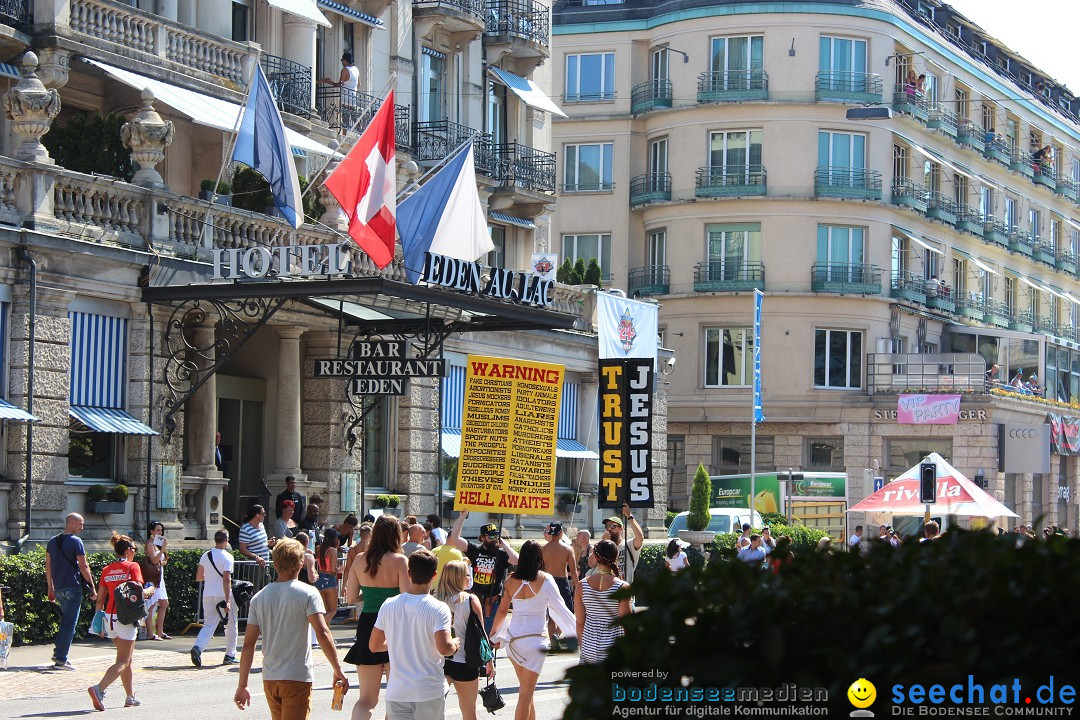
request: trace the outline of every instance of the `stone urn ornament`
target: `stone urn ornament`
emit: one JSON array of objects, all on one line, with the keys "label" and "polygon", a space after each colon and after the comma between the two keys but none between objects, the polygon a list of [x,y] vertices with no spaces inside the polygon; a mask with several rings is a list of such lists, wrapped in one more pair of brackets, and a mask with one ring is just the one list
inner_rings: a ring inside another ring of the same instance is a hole
[{"label": "stone urn ornament", "polygon": [[131,158],[139,167],[132,179],[133,184],[152,189],[166,189],[166,185],[156,167],[164,158],[166,148],[172,143],[174,136],[174,124],[170,121],[164,121],[152,106],[155,96],[150,88],[144,88],[141,93],[142,105],[140,109],[132,119],[121,127],[120,136],[123,144],[131,150]]},{"label": "stone urn ornament", "polygon": [[61,109],[60,97],[56,89],[47,89],[37,76],[38,58],[34,52],[25,52],[21,62],[19,82],[2,96],[4,114],[12,121],[12,130],[22,141],[14,152],[14,157],[19,160],[49,164],[55,164],[40,139],[50,130],[52,122]]}]

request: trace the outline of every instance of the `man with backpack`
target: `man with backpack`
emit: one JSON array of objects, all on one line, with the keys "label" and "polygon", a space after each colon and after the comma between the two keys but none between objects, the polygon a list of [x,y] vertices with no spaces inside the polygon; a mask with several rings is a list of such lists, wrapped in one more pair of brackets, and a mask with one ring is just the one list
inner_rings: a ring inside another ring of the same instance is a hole
[{"label": "man with backpack", "polygon": [[191,660],[196,667],[202,667],[202,651],[206,648],[222,621],[226,621],[225,633],[226,645],[223,665],[237,664],[236,653],[238,634],[237,604],[233,598],[232,581],[234,558],[227,549],[229,536],[226,530],[218,530],[215,534],[215,546],[201,556],[196,572],[196,581],[202,581],[203,625],[190,652]]},{"label": "man with backpack", "polygon": [[62,615],[55,641],[53,657],[54,670],[75,670],[68,660],[68,654],[78,621],[83,598],[84,586],[92,601],[97,599],[93,578],[86,560],[84,546],[78,535],[84,527],[84,518],[76,513],[70,513],[66,519],[64,532],[51,538],[47,544],[46,565],[46,576],[49,601],[58,603]]}]

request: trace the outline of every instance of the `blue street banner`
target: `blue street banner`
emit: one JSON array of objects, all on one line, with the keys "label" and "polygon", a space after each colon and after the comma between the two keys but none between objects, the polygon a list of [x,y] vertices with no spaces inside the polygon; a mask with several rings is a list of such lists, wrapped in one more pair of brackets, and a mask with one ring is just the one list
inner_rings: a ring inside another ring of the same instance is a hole
[{"label": "blue street banner", "polygon": [[754,422],[759,423],[765,421],[762,403],[761,368],[761,325],[763,292],[755,289],[754,298],[753,347],[753,392]]}]

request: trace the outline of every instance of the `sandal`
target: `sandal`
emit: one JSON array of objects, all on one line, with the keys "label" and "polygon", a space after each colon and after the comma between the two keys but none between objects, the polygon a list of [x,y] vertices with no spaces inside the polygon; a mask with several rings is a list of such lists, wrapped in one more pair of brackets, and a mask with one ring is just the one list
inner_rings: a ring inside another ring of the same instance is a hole
[{"label": "sandal", "polygon": [[162,641],[164,638],[155,634],[156,635],[152,635],[149,639],[155,641]]},{"label": "sandal", "polygon": [[162,633],[158,638],[158,639],[163,640],[171,640],[172,638],[170,635]]}]

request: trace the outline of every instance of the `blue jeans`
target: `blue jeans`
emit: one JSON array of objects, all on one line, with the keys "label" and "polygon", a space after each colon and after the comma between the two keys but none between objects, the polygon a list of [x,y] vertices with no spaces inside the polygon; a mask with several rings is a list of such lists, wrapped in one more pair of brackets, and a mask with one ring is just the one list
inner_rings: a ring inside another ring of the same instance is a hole
[{"label": "blue jeans", "polygon": [[499,608],[501,601],[501,595],[492,598],[482,599],[481,602],[483,613],[483,618],[485,630],[490,634],[492,631],[492,625]]},{"label": "blue jeans", "polygon": [[70,647],[73,639],[81,608],[83,597],[82,590],[79,586],[55,590],[55,595],[61,611],[60,625],[55,644],[54,659],[58,662],[62,663],[67,661]]}]

